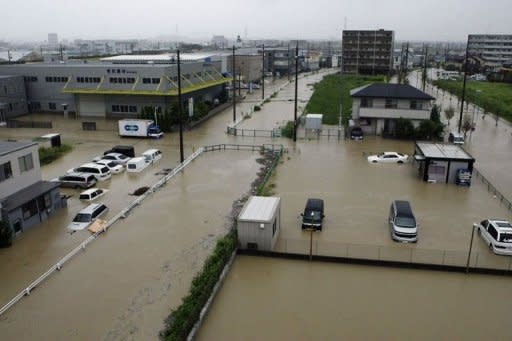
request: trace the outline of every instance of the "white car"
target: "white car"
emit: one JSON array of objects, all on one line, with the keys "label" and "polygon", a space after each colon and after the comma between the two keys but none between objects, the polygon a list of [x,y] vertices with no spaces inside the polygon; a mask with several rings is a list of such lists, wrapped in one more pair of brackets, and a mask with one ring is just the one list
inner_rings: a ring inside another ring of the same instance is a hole
[{"label": "white car", "polygon": [[98,203],[96,204],[92,204],[88,206],[79,212],[74,218],[72,222],[68,225],[67,229],[72,232],[75,231],[79,231],[85,229],[90,225],[98,218],[102,216],[108,212],[108,207],[102,203]]},{"label": "white car", "polygon": [[486,219],[476,225],[478,229],[479,234],[490,248],[495,254],[504,255],[512,255],[512,225],[508,221],[499,219]]},{"label": "white car", "polygon": [[80,193],[79,198],[80,200],[87,201],[92,201],[97,199],[102,196],[106,193],[108,192],[108,190],[99,188],[92,188],[87,190]]},{"label": "white car", "polygon": [[368,162],[375,163],[403,163],[407,161],[408,159],[408,155],[395,152],[385,152],[375,155],[368,156]]},{"label": "white car", "polygon": [[117,164],[124,165],[130,160],[130,158],[123,154],[117,153],[108,153],[108,154],[101,156],[95,157],[92,162],[95,162],[103,159],[104,160],[108,160],[116,162]]},{"label": "white car", "polygon": [[126,169],[123,167],[124,166],[119,164],[114,161],[110,160],[101,159],[101,160],[95,162],[95,163],[106,166],[110,170],[112,174],[119,174],[121,173]]}]

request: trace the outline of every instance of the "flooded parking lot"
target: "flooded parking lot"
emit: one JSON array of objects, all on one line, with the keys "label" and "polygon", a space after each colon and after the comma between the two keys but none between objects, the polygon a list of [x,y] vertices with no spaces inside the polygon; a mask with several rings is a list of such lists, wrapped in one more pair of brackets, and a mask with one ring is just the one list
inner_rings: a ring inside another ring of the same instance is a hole
[{"label": "flooded parking lot", "polygon": [[508,277],[501,277],[416,270],[408,270],[376,267],[300,261],[244,256],[238,256],[215,301],[198,336],[198,340],[409,340],[506,340],[512,338],[508,320],[509,302],[512,297],[512,283]]}]

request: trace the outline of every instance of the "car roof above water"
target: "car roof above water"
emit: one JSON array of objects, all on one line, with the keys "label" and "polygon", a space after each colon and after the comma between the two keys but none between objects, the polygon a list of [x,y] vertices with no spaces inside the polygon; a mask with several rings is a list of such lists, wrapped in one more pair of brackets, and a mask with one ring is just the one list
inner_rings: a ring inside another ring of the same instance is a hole
[{"label": "car roof above water", "polygon": [[322,211],[324,207],[324,203],[322,199],[313,198],[309,198],[306,203],[306,210],[318,210]]},{"label": "car roof above water", "polygon": [[405,217],[409,217],[413,218],[414,216],[412,209],[409,202],[408,201],[400,200],[395,200],[394,203],[397,211],[397,215],[400,216]]}]

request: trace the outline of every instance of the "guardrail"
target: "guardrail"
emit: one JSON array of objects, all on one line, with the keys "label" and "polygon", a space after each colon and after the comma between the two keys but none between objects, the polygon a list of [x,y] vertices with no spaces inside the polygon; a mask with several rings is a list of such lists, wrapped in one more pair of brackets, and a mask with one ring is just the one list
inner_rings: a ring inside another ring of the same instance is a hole
[{"label": "guardrail", "polygon": [[272,130],[254,129],[242,129],[228,126],[227,129],[227,134],[236,136],[249,137],[268,137],[272,138],[277,137],[281,137],[281,128],[277,128]]},{"label": "guardrail", "polygon": [[60,271],[63,266],[66,263],[82,250],[85,250],[86,246],[92,242],[105,232],[115,223],[120,219],[126,217],[134,208],[142,203],[144,199],[156,191],[160,188],[195,159],[204,152],[204,148],[200,148],[169,173],[163,177],[149,188],[145,193],[134,200],[126,207],[109,220],[101,230],[93,234],[84,241],[47,270],[47,271],[30,284],[0,309],[0,316],[25,296],[30,295],[30,292],[56,271]]},{"label": "guardrail", "polygon": [[474,167],[473,172],[474,173],[476,177],[481,179],[482,183],[487,186],[488,191],[494,194],[500,201],[504,206],[508,208],[508,210],[512,212],[512,204],[505,196],[500,193],[488,179],[475,168]]}]

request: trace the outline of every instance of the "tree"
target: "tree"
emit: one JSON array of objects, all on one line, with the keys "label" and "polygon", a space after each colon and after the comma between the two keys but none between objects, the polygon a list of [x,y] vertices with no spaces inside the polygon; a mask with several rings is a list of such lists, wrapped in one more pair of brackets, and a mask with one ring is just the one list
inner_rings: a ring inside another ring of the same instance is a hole
[{"label": "tree", "polygon": [[439,106],[435,104],[434,104],[431,110],[430,119],[432,121],[436,123],[440,123],[440,117]]},{"label": "tree", "polygon": [[397,138],[413,138],[415,134],[414,126],[413,125],[411,120],[400,117],[397,121],[396,123],[396,127],[395,132]]},{"label": "tree", "polygon": [[416,130],[415,132],[416,138],[420,139],[431,140],[433,136],[434,132],[436,128],[436,123],[431,120],[423,120],[419,125]]},{"label": "tree", "polygon": [[0,220],[0,247],[8,247],[12,245],[13,233],[13,232],[8,223],[2,220],[1,222]]},{"label": "tree", "polygon": [[467,132],[471,130],[472,128],[471,116],[469,114],[465,114],[463,117],[461,128],[461,131],[462,129],[464,135],[464,139],[466,139]]},{"label": "tree", "polygon": [[451,106],[448,107],[448,108],[444,110],[444,115],[448,122],[448,127],[450,124],[450,122],[453,117],[454,117],[455,113],[454,108]]}]

